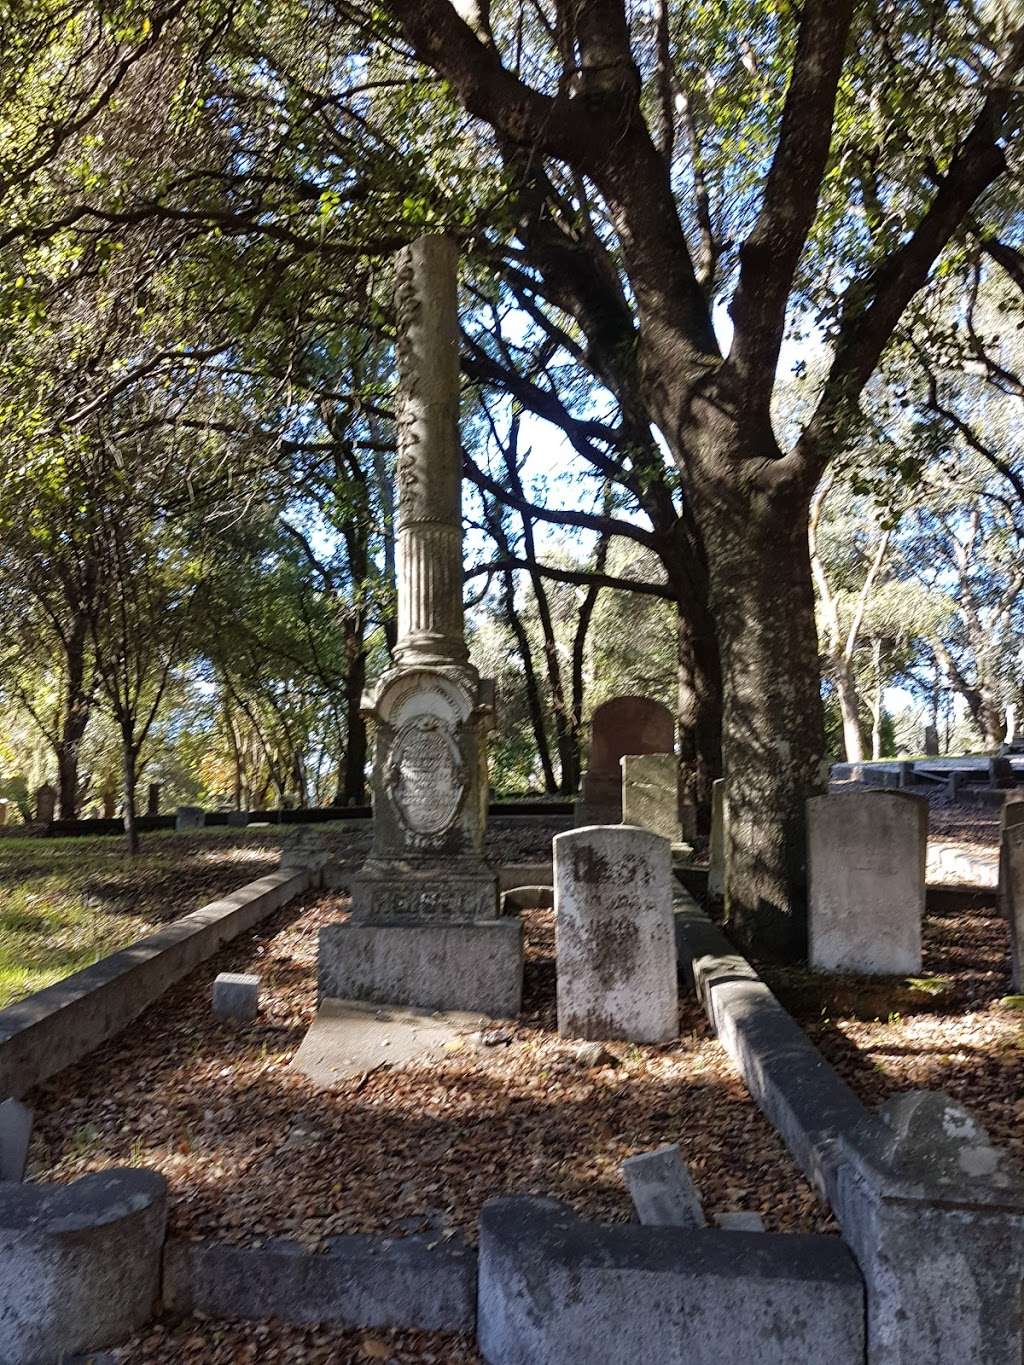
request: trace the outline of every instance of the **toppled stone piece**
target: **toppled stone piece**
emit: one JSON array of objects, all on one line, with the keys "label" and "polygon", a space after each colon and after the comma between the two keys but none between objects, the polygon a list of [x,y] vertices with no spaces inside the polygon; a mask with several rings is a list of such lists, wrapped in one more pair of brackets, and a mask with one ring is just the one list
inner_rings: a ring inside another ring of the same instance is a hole
[{"label": "toppled stone piece", "polygon": [[1022,1190],[1020,1173],[1004,1150],[993,1145],[986,1130],[966,1107],[940,1092],[918,1091],[892,1097],[879,1109],[880,1116],[893,1134],[885,1154],[886,1165],[893,1174],[914,1183],[956,1186],[966,1190],[979,1181],[994,1187]]},{"label": "toppled stone piece", "polygon": [[214,1015],[221,1020],[239,1022],[251,1022],[257,1016],[259,995],[259,978],[254,975],[230,973],[220,973],[214,981],[212,1002]]},{"label": "toppled stone piece", "polygon": [[669,1144],[652,1151],[628,1158],[621,1163],[621,1171],[639,1220],[643,1225],[705,1228],[706,1222],[699,1195],[677,1144]]},{"label": "toppled stone piece", "polygon": [[0,1104],[0,1181],[21,1182],[24,1177],[33,1124],[33,1111],[16,1099],[10,1098]]},{"label": "toppled stone piece", "polygon": [[725,1231],[739,1231],[761,1233],[765,1231],[764,1222],[760,1214],[752,1210],[732,1210],[721,1212],[715,1215],[714,1219],[716,1226]]}]

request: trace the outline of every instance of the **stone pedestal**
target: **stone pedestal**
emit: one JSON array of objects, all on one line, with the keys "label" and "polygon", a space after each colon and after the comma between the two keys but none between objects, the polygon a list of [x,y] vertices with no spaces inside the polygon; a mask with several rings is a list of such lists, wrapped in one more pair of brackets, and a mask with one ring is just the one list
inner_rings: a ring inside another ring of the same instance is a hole
[{"label": "stone pedestal", "polygon": [[367,1001],[427,1009],[479,1013],[498,1018],[516,1017],[521,1007],[523,964],[522,923],[517,917],[460,923],[415,921],[408,923],[348,923],[325,926],[320,932],[318,988],[320,998]]}]

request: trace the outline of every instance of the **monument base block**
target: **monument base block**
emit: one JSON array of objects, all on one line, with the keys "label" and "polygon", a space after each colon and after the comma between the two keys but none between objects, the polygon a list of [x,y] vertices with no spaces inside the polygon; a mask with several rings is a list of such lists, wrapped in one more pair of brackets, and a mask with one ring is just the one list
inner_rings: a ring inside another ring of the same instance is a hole
[{"label": "monument base block", "polygon": [[470,923],[344,923],[325,926],[320,932],[318,959],[318,999],[329,997],[438,1010],[476,1012],[499,1018],[515,1017],[521,1009],[523,966],[523,924],[515,917]]},{"label": "monument base block", "polygon": [[424,866],[400,858],[370,859],[352,881],[352,916],[356,922],[417,919],[443,922],[493,920],[498,916],[498,883],[496,873],[475,857],[453,857],[445,860],[437,859]]}]

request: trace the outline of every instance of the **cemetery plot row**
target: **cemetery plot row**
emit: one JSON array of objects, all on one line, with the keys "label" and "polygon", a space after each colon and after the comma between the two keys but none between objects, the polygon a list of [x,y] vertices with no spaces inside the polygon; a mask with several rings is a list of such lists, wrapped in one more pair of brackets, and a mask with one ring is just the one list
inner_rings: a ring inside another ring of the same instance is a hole
[{"label": "cemetery plot row", "polygon": [[[345,899],[321,894],[284,910],[251,935],[226,948],[146,1014],[132,1030],[29,1098],[38,1114],[30,1172],[36,1180],[70,1179],[86,1170],[133,1161],[160,1170],[170,1180],[171,1234],[253,1245],[283,1235],[315,1248],[339,1232],[418,1232],[430,1213],[441,1234],[472,1236],[484,1200],[502,1192],[547,1194],[564,1199],[583,1217],[608,1221],[628,1219],[631,1211],[618,1168],[624,1158],[667,1141],[680,1141],[710,1214],[743,1207],[761,1212],[769,1229],[815,1231],[833,1227],[830,1217],[795,1169],[768,1123],[757,1111],[691,998],[682,1003],[680,1040],[662,1046],[609,1045],[595,1065],[586,1065],[555,1031],[553,916],[542,911],[528,913],[526,997],[523,1018],[480,1039],[469,1038],[437,1060],[409,1071],[373,1070],[330,1092],[318,1091],[289,1064],[313,1016],[316,943],[319,927],[344,915]],[[212,979],[221,970],[259,973],[262,1009],[256,1023],[240,1028],[215,1021],[209,1004]]]}]

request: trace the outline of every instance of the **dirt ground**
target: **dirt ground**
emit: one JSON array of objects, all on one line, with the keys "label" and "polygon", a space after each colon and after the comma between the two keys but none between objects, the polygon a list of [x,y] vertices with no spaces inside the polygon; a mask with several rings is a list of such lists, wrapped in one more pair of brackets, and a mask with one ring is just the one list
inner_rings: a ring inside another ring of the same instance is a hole
[{"label": "dirt ground", "polygon": [[797,1017],[824,1054],[870,1107],[895,1093],[922,1088],[941,1090],[968,1106],[985,1125],[994,1141],[1008,1150],[1024,1167],[1024,1012],[1004,1002],[1011,992],[1008,926],[993,907],[927,915],[923,925],[923,976],[902,982],[859,977],[825,977],[794,969],[765,969],[765,975],[784,1004]]},{"label": "dirt ground", "polygon": [[[479,1209],[486,1198],[503,1193],[545,1194],[564,1199],[582,1216],[614,1222],[631,1216],[618,1165],[627,1156],[671,1140],[680,1142],[710,1215],[728,1209],[757,1209],[771,1230],[826,1228],[832,1222],[739,1082],[694,1000],[682,1001],[680,1039],[664,1047],[610,1044],[601,1065],[584,1067],[556,1031],[552,912],[529,912],[524,1010],[494,1047],[463,1046],[417,1068],[363,1074],[332,1092],[318,1091],[289,1064],[314,1014],[316,937],[320,925],[345,917],[346,897],[312,895],[217,955],[144,1015],[133,1028],[29,1097],[37,1115],[29,1173],[37,1180],[65,1180],[107,1165],[135,1163],[160,1169],[171,1183],[171,1234],[257,1245],[272,1237],[292,1237],[315,1249],[333,1234],[364,1231],[409,1232],[432,1226],[473,1241]],[[217,1022],[209,1009],[211,982],[219,970],[255,971],[262,978],[261,1014],[255,1025],[240,1028]]]}]

